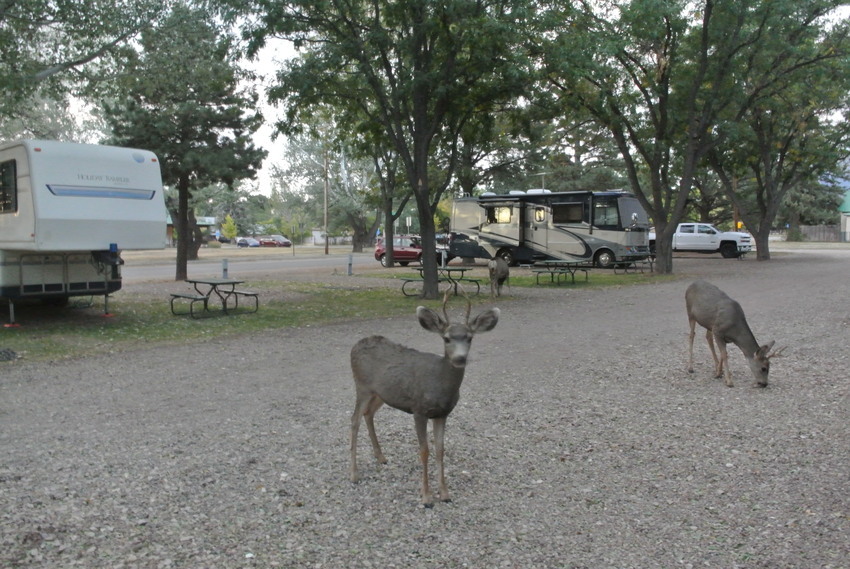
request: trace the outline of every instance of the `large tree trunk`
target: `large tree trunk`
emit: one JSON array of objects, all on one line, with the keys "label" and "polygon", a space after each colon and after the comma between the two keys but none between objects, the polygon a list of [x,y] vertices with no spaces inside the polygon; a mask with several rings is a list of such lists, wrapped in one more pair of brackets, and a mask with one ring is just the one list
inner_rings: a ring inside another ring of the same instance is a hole
[{"label": "large tree trunk", "polygon": [[672,274],[673,270],[672,245],[672,238],[677,224],[666,223],[662,222],[661,224],[656,224],[656,241],[655,245],[656,251],[655,272],[659,274]]},{"label": "large tree trunk", "polygon": [[392,199],[387,199],[384,204],[384,230],[383,241],[384,239],[386,266],[389,267],[394,267],[394,262],[392,249],[392,245],[394,237],[394,227],[393,204]]},{"label": "large tree trunk", "polygon": [[187,260],[198,260],[199,257],[198,252],[203,243],[203,237],[200,228],[197,224],[197,220],[193,210],[189,209],[187,215],[190,230],[189,231],[192,238],[187,253]]},{"label": "large tree trunk", "polygon": [[423,174],[415,190],[415,195],[420,226],[422,253],[423,281],[423,292],[422,297],[426,299],[438,299],[440,295],[437,270],[438,266],[436,258],[436,233],[433,213],[430,204],[430,193],[427,184],[427,174]]},{"label": "large tree trunk", "polygon": [[751,232],[755,241],[756,249],[756,259],[759,261],[766,261],[770,260],[769,240],[770,230],[768,225],[764,224],[755,232]]}]

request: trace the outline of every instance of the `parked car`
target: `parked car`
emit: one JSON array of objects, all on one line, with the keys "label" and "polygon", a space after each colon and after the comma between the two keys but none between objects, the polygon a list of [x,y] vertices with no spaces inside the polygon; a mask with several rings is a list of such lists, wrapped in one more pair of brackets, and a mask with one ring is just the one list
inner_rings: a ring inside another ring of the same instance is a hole
[{"label": "parked car", "polygon": [[268,247],[291,247],[292,243],[287,237],[280,235],[271,235],[266,237],[261,237],[259,240],[261,246]]},{"label": "parked car", "polygon": [[[420,262],[422,251],[418,237],[414,236],[396,236],[393,240],[393,253],[395,262],[402,266],[406,266],[411,262]],[[375,250],[375,259],[379,261],[383,267],[387,266],[385,241],[382,239],[378,239]]]},{"label": "parked car", "polygon": [[237,238],[237,247],[260,247],[260,242],[253,238],[247,237]]}]

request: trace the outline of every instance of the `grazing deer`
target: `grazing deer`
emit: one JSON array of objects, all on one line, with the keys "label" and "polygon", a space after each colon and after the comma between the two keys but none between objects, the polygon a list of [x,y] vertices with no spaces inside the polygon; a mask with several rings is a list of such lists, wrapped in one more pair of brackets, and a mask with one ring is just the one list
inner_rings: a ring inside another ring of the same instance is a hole
[{"label": "grazing deer", "polygon": [[500,313],[498,307],[483,311],[470,321],[471,302],[467,299],[465,323],[451,323],[446,310],[449,293],[448,289],[443,300],[443,318],[431,309],[421,306],[417,308],[417,317],[422,327],[443,337],[445,349],[443,356],[418,351],[393,342],[381,336],[371,336],[358,341],[351,350],[351,363],[356,389],[356,405],[351,420],[351,481],[358,482],[356,447],[361,415],[365,421],[376,460],[382,464],[387,462],[381,450],[374,428],[374,415],[384,403],[413,415],[419,446],[419,455],[422,466],[421,499],[425,507],[433,507],[433,497],[429,488],[427,422],[432,419],[439,481],[439,498],[445,502],[450,501],[443,468],[445,420],[457,403],[472,339],[475,334],[492,330],[497,324]]},{"label": "grazing deer", "polygon": [[[715,377],[719,379],[725,370],[725,382],[728,387],[734,387],[728,362],[727,343],[732,342],[740,348],[746,359],[759,387],[767,387],[771,356],[779,356],[782,350],[769,353],[775,342],[759,346],[747,322],[740,304],[732,299],[717,287],[705,281],[699,280],[689,286],[685,295],[687,312],[690,326],[688,371],[693,374],[693,344],[695,333],[695,325],[698,323],[706,329],[706,338],[715,363]],[[714,345],[715,340],[719,349],[720,357],[716,354]]]},{"label": "grazing deer", "polygon": [[507,280],[509,283],[509,267],[507,262],[501,257],[497,256],[489,260],[487,265],[489,274],[490,281],[491,299],[501,295],[501,290],[503,285]]}]

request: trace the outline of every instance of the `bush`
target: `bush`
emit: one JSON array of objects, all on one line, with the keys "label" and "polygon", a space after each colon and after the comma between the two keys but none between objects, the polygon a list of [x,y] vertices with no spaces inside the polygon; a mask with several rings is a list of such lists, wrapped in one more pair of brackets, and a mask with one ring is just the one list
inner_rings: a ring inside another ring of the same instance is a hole
[{"label": "bush", "polygon": [[803,233],[798,227],[793,229],[789,229],[786,234],[786,241],[793,242],[801,242],[806,240],[806,236]]}]

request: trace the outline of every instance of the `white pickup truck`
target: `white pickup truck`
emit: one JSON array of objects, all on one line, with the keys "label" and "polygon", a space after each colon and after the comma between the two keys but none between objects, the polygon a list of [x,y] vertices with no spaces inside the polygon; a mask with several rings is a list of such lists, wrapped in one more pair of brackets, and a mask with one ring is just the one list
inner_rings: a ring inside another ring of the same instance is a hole
[{"label": "white pickup truck", "polygon": [[[699,223],[689,222],[679,224],[673,237],[672,243],[674,252],[686,252],[719,253],[725,258],[736,258],[752,250],[752,240],[750,234],[743,232],[724,232],[707,223]],[[653,228],[648,235],[650,251],[654,256],[656,248],[656,236]]]}]

